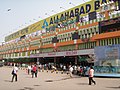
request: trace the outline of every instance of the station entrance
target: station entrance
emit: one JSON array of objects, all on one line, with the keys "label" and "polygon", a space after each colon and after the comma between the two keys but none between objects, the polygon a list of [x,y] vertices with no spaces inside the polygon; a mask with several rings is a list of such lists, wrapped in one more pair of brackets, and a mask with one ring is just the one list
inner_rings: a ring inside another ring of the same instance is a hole
[{"label": "station entrance", "polygon": [[88,55],[80,55],[76,56],[68,56],[54,57],[49,57],[39,58],[39,63],[44,64],[52,63],[56,64],[60,64],[71,65],[69,64],[74,65],[87,66],[95,65],[94,64],[94,60]]}]

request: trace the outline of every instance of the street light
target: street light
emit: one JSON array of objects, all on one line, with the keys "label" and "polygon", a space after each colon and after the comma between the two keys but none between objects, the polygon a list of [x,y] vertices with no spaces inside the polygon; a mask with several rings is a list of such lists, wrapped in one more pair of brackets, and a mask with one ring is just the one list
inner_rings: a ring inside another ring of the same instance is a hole
[{"label": "street light", "polygon": [[2,46],[5,45],[5,42],[2,42]]},{"label": "street light", "polygon": [[43,19],[40,15],[38,18]]},{"label": "street light", "polygon": [[44,14],[49,16],[51,16],[47,13]]},{"label": "street light", "polygon": [[39,21],[37,19],[33,19],[35,21]]},{"label": "street light", "polygon": [[59,8],[66,10],[65,8],[61,7]]},{"label": "street light", "polygon": [[57,13],[56,11],[52,10],[52,12]]},{"label": "street light", "polygon": [[7,8],[7,11],[11,11],[10,7],[8,10]]},{"label": "street light", "polygon": [[82,1],[87,2],[85,0]]},{"label": "street light", "polygon": [[74,6],[76,5],[71,2],[68,3]]}]

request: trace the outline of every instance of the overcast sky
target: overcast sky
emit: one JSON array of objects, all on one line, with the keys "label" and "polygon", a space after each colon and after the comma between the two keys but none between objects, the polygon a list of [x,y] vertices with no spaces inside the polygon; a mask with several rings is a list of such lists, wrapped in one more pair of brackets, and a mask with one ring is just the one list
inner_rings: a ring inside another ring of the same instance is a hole
[{"label": "overcast sky", "polygon": [[[47,17],[48,17],[50,16],[44,14],[47,13],[50,15],[52,15],[56,13],[64,11],[64,9],[59,8],[62,7],[66,9],[68,9],[81,4],[85,2],[89,1],[91,0],[0,0],[0,44],[5,41],[4,40],[5,36],[6,36],[23,28],[38,21]],[[71,2],[73,4],[68,4]],[[51,11],[54,10],[54,12]]]}]

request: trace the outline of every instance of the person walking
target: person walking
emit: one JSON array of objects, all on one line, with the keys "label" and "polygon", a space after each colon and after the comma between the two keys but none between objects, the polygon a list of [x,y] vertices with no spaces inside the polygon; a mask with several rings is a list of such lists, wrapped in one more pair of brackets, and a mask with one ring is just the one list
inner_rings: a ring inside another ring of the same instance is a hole
[{"label": "person walking", "polygon": [[72,72],[73,72],[73,68],[70,64],[69,68],[69,72],[71,79],[73,77]]},{"label": "person walking", "polygon": [[28,76],[30,74],[31,70],[32,69],[30,65],[28,65],[28,70],[27,68],[28,72]]},{"label": "person walking", "polygon": [[65,74],[66,70],[66,65],[64,65],[63,67],[63,71]]},{"label": "person walking", "polygon": [[37,76],[37,66],[35,64],[32,68],[32,79],[34,76],[34,74],[36,78]]},{"label": "person walking", "polygon": [[12,82],[14,81],[14,77],[16,82],[17,80],[17,76],[18,68],[16,64],[12,71],[12,76],[13,74],[12,79],[11,83]]},{"label": "person walking", "polygon": [[93,80],[94,74],[94,70],[92,66],[91,66],[88,73],[89,77],[89,84],[90,86],[93,82],[94,84],[95,86],[96,84],[97,83]]}]

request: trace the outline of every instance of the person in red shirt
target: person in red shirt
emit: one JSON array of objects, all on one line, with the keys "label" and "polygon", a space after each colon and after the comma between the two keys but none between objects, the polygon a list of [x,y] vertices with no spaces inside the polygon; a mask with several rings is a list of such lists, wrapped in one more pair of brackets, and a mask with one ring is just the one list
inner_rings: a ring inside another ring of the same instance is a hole
[{"label": "person in red shirt", "polygon": [[93,79],[94,75],[94,70],[92,66],[91,66],[88,73],[89,77],[89,84],[90,86],[92,82],[93,83],[96,85],[96,83]]},{"label": "person in red shirt", "polygon": [[34,74],[36,78],[37,76],[37,66],[35,64],[32,68],[32,79],[34,76]]}]

